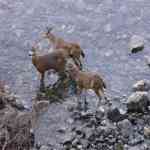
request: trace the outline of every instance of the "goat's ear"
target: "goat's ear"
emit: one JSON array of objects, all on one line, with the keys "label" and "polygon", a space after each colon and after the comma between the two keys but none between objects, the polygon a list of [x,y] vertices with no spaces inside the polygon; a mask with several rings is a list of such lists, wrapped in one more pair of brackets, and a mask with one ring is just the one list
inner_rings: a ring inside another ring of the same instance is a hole
[{"label": "goat's ear", "polygon": [[70,55],[73,55],[73,49],[70,49]]}]

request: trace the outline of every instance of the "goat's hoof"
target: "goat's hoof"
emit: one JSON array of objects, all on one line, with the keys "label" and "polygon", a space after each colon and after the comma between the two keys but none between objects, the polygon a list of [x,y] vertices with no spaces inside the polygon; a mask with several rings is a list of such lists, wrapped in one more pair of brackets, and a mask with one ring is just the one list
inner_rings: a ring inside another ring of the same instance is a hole
[{"label": "goat's hoof", "polygon": [[45,92],[45,87],[44,86],[40,86],[40,90],[41,92]]},{"label": "goat's hoof", "polygon": [[109,99],[105,96],[104,99],[107,100]]}]

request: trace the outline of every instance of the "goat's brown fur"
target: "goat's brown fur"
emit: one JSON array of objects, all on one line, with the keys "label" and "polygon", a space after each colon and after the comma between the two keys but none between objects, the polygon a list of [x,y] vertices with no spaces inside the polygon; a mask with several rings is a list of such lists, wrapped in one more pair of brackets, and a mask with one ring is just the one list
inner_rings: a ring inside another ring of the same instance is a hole
[{"label": "goat's brown fur", "polygon": [[[77,65],[81,67],[82,66],[80,58],[81,55],[84,59],[85,55],[79,44],[77,43],[68,42],[59,37],[56,36],[52,33],[51,32],[52,28],[49,28],[43,35],[43,37],[48,39],[51,44],[52,44],[54,49],[63,49],[65,54],[66,52],[68,57],[72,57]],[[77,62],[78,60],[79,64]]]},{"label": "goat's brown fur", "polygon": [[32,62],[33,64],[36,68],[40,74],[41,76],[41,86],[44,87],[44,78],[45,72],[49,70],[53,70],[61,74],[62,73],[65,71],[66,60],[65,57],[61,51],[55,51],[45,55],[40,56],[39,57],[36,53],[37,48],[33,47],[32,46],[32,51],[33,53],[32,58]]},{"label": "goat's brown fur", "polygon": [[106,85],[104,81],[100,76],[101,75],[99,75],[95,73],[87,72],[79,70],[78,68],[72,65],[69,65],[68,67],[68,71],[71,78],[76,81],[78,92],[81,93],[83,89],[84,90],[92,89],[98,97],[100,101],[102,97],[102,94],[104,94],[104,90],[106,87]]}]

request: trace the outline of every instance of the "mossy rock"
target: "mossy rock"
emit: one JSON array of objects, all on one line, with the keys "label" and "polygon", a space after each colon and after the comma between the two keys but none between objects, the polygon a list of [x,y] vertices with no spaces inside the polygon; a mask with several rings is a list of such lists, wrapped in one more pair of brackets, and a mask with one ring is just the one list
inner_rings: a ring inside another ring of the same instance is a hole
[{"label": "mossy rock", "polygon": [[123,144],[119,143],[117,143],[115,147],[116,150],[124,150],[124,148]]},{"label": "mossy rock", "polygon": [[42,100],[45,99],[50,101],[50,103],[55,102],[63,102],[61,101],[65,99],[64,98],[68,96],[69,91],[71,88],[71,93],[75,94],[76,92],[76,82],[70,79],[66,78],[61,81],[56,83],[55,86],[50,86],[45,88],[44,91],[39,91],[37,94],[37,98],[38,100]]}]

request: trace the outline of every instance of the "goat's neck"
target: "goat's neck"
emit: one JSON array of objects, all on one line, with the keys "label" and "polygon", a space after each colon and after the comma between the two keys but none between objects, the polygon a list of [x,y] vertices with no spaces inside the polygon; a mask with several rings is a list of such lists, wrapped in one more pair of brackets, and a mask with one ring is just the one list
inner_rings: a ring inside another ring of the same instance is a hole
[{"label": "goat's neck", "polygon": [[47,36],[48,40],[52,43],[55,43],[56,42],[56,38],[55,35],[54,35],[51,33],[49,33],[48,38]]},{"label": "goat's neck", "polygon": [[35,66],[37,58],[38,57],[36,53],[32,56],[32,62]]}]

